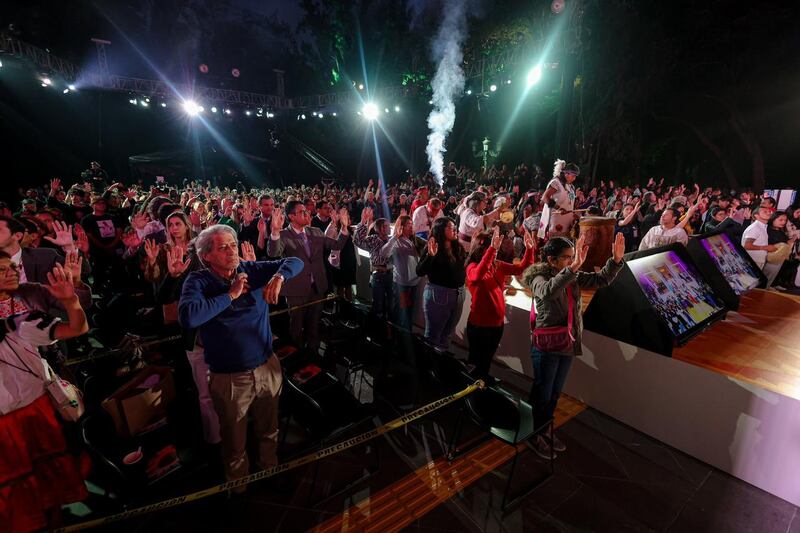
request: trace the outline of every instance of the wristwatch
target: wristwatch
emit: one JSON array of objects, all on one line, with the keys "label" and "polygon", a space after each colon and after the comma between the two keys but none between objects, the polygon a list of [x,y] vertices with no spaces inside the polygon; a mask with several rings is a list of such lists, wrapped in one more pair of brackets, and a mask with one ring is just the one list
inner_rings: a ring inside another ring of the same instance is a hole
[{"label": "wristwatch", "polygon": [[275,274],[271,277],[274,278],[280,278],[282,282],[285,282],[285,278],[282,274],[278,273]]}]

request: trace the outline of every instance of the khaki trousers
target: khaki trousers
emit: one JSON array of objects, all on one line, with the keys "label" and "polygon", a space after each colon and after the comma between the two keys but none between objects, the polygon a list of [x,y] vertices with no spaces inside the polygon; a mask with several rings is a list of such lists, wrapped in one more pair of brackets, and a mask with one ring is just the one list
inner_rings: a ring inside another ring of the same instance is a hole
[{"label": "khaki trousers", "polygon": [[210,372],[209,387],[210,395],[220,421],[221,449],[226,479],[230,481],[249,475],[249,465],[246,447],[248,413],[253,412],[255,435],[258,440],[259,458],[258,465],[259,469],[277,465],[278,409],[279,398],[282,386],[282,374],[279,358],[273,354],[267,362],[256,368],[247,371],[227,374]]}]

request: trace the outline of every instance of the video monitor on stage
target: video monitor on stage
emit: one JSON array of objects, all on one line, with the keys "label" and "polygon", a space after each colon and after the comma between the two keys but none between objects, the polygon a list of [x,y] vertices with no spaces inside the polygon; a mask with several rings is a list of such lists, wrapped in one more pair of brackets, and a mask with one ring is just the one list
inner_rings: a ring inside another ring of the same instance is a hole
[{"label": "video monitor on stage", "polygon": [[703,248],[737,296],[757,287],[761,284],[761,280],[758,268],[734,243],[728,234],[722,232],[711,235],[697,237]]},{"label": "video monitor on stage", "polygon": [[661,251],[629,260],[627,264],[634,277],[653,309],[680,343],[682,339],[687,339],[714,320],[722,317],[726,311],[725,304],[690,262],[688,254],[680,253],[674,248],[670,250]]}]

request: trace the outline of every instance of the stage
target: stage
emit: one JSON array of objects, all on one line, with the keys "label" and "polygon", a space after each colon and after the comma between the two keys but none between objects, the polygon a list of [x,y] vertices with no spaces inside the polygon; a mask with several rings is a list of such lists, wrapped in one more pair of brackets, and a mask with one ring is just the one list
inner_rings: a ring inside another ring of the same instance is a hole
[{"label": "stage", "polygon": [[[800,503],[800,482],[793,473],[800,471],[800,449],[796,435],[800,435],[800,297],[756,288],[742,296],[740,308],[695,337],[668,357],[589,331],[583,333],[583,355],[575,360],[564,390],[566,394],[642,432],[796,505]],[[506,296],[507,314],[504,333],[494,361],[492,373],[522,390],[530,387],[532,374],[529,318],[531,298],[516,278]],[[465,331],[470,301],[467,290],[452,348],[458,357],[465,356],[466,340]],[[366,299],[370,298],[368,257],[361,253],[357,294]],[[593,291],[582,291],[584,312],[593,298]],[[420,308],[416,318],[417,327],[425,324]],[[417,302],[422,302],[423,284],[418,289]]]}]

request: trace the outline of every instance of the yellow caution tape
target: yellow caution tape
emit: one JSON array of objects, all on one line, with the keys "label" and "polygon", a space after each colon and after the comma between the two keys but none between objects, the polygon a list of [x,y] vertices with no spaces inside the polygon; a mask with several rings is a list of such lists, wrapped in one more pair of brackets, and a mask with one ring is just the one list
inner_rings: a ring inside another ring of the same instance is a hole
[{"label": "yellow caution tape", "polygon": [[173,507],[201,499],[264,479],[328,457],[373,439],[383,434],[404,426],[442,407],[458,400],[486,386],[482,380],[479,380],[461,391],[428,404],[393,420],[379,427],[362,434],[287,463],[281,464],[241,478],[214,486],[203,490],[151,504],[108,516],[52,530],[56,533],[69,533],[99,526]]}]

